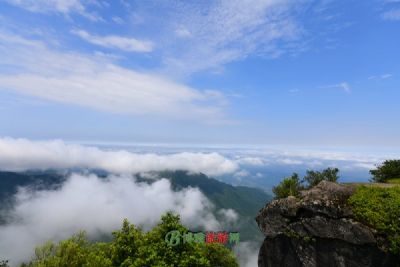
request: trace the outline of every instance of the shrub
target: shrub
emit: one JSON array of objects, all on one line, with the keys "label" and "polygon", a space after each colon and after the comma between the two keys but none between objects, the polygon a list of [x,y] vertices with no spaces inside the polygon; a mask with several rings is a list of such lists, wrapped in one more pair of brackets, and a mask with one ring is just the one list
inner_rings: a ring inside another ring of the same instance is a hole
[{"label": "shrub", "polygon": [[357,189],[355,194],[350,197],[348,201],[351,206],[357,220],[376,229],[381,233],[387,236],[390,244],[390,251],[395,254],[400,254],[400,187],[398,186],[387,188],[372,186],[362,186]]},{"label": "shrub", "polygon": [[377,182],[387,182],[388,179],[395,178],[400,178],[400,160],[387,160],[382,163],[382,164],[377,166],[377,169],[373,170],[370,170],[370,174],[373,176],[372,181]]},{"label": "shrub", "polygon": [[297,197],[299,194],[300,190],[304,189],[303,188],[301,184],[301,182],[297,173],[293,173],[292,176],[283,179],[280,183],[280,184],[273,188],[272,190],[275,195],[276,199],[288,197],[289,196],[293,196]]}]

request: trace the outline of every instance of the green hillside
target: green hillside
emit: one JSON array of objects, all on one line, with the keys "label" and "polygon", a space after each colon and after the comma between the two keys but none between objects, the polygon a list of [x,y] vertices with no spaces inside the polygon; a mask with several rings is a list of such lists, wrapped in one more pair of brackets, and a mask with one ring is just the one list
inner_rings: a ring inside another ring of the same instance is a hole
[{"label": "green hillside", "polygon": [[18,187],[25,186],[29,186],[37,188],[46,188],[55,187],[61,184],[65,179],[65,175],[58,173],[54,171],[36,171],[17,173],[19,172],[6,172],[0,171],[0,209],[4,208],[5,205],[9,205],[11,201],[10,197],[16,193]]},{"label": "green hillside", "polygon": [[178,190],[187,187],[197,187],[206,196],[210,199],[217,209],[233,209],[238,213],[240,218],[236,226],[236,229],[227,229],[241,232],[241,240],[253,240],[263,238],[254,219],[254,218],[258,212],[266,203],[270,201],[273,197],[262,190],[255,188],[240,186],[233,186],[209,177],[203,174],[193,174],[186,171],[166,171],[158,173],[159,178],[166,178],[170,180],[174,190]]},{"label": "green hillside", "polygon": [[217,208],[231,208],[243,216],[253,216],[264,206],[266,202],[272,199],[272,197],[263,191],[259,189],[241,186],[234,186],[224,183],[200,173],[201,174],[190,174],[185,171],[165,171],[158,173],[160,177],[169,179],[174,189],[178,190],[185,187],[197,187],[215,204]]}]

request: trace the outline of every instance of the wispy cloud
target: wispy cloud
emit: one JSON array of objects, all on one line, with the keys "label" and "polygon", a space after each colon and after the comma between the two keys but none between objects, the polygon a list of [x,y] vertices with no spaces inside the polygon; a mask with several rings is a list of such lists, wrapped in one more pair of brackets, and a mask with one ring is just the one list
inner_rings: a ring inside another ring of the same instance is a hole
[{"label": "wispy cloud", "polygon": [[318,87],[321,88],[325,88],[340,89],[346,92],[346,93],[350,93],[351,91],[351,86],[346,82],[341,82],[341,83],[329,85],[323,86]]},{"label": "wispy cloud", "polygon": [[393,9],[388,11],[387,11],[382,14],[383,19],[388,20],[390,20],[395,21],[400,20],[400,9]]},{"label": "wispy cloud", "polygon": [[384,80],[392,77],[393,75],[389,73],[385,73],[387,74],[375,75],[368,77],[369,80]]},{"label": "wispy cloud", "polygon": [[71,14],[72,13],[76,13],[95,21],[102,20],[98,15],[91,13],[86,10],[85,6],[81,0],[5,0],[9,3],[19,7],[23,8],[32,12],[43,13],[59,13],[65,15]]},{"label": "wispy cloud", "polygon": [[130,38],[119,36],[114,35],[106,36],[101,36],[93,35],[83,30],[72,30],[71,32],[76,35],[80,37],[86,41],[90,43],[104,47],[111,48],[115,48],[126,51],[133,52],[151,52],[154,46],[151,41],[143,40],[139,40],[134,38]]},{"label": "wispy cloud", "polygon": [[243,59],[253,54],[269,57],[275,57],[290,50],[303,33],[303,29],[291,14],[298,5],[288,1],[262,0],[264,1],[252,0],[245,1],[237,0],[221,0],[223,1],[204,2],[182,2],[169,5],[165,8],[173,9],[169,13],[174,15],[165,19],[166,22],[160,40],[165,50],[163,54],[166,68],[178,72],[189,73],[217,68],[223,65],[234,61]]},{"label": "wispy cloud", "polygon": [[294,89],[290,89],[289,92],[291,94],[297,94],[302,91],[296,88]]},{"label": "wispy cloud", "polygon": [[395,21],[400,20],[400,1],[398,0],[382,0],[382,4],[383,8],[382,18],[385,20],[391,21]]},{"label": "wispy cloud", "polygon": [[140,72],[130,69],[119,67],[113,59],[102,55],[88,55],[77,53],[59,51],[42,42],[3,32],[0,32],[0,40],[3,44],[0,48],[0,63],[12,70],[11,74],[7,72],[0,75],[0,84],[1,88],[49,100],[89,107],[99,110],[117,113],[140,115],[145,115],[149,114],[172,118],[189,119],[196,118],[204,122],[225,122],[224,108],[226,101],[220,92],[209,90],[201,91],[152,73]]},{"label": "wispy cloud", "polygon": [[[236,61],[242,60],[250,56],[275,58],[287,53],[295,54],[305,50],[306,44],[304,38],[307,33],[297,16],[304,3],[303,1],[271,0],[251,0],[191,1],[150,1],[142,1],[139,6],[127,5],[127,12],[131,13],[131,20],[126,20],[131,22],[136,31],[145,31],[152,42],[119,36],[101,36],[82,28],[73,32],[89,42],[101,46],[121,49],[126,51],[147,52],[152,51],[155,43],[159,49],[157,57],[165,74],[180,76],[202,71],[209,71],[213,73],[221,73],[224,65]],[[14,4],[35,12],[56,12],[64,14],[69,14],[73,13],[86,14],[89,8],[84,8],[93,1],[65,0],[39,1],[21,0],[8,0]],[[119,24],[123,23],[122,19],[116,15],[109,19]],[[157,14],[163,14],[161,19]],[[136,22],[140,20],[140,25]]]},{"label": "wispy cloud", "polygon": [[113,18],[112,16],[112,21],[113,21],[118,24],[121,25],[125,23],[124,19],[120,17],[116,16],[114,16]]}]

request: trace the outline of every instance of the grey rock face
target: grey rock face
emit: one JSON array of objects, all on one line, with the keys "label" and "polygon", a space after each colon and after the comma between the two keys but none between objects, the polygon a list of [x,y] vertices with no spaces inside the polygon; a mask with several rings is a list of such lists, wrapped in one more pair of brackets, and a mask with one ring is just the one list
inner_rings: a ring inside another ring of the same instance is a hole
[{"label": "grey rock face", "polygon": [[283,199],[275,200],[268,204],[261,210],[256,218],[259,227],[266,237],[259,253],[259,267],[278,267],[283,266],[294,267],[301,266],[312,267],[316,266],[331,267],[364,267],[387,266],[393,267],[400,266],[399,259],[382,249],[382,238],[377,235],[375,230],[355,220],[351,210],[346,204],[348,199],[355,191],[354,187],[323,181],[315,187],[309,190],[302,191],[300,198],[290,197]]}]

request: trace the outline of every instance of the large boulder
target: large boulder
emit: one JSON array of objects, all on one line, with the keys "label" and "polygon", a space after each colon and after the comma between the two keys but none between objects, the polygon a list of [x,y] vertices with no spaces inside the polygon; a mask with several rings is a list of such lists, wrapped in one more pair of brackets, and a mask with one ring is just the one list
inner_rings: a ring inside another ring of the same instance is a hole
[{"label": "large boulder", "polygon": [[272,201],[261,210],[256,218],[259,227],[265,235],[265,239],[259,251],[259,267],[269,267],[286,266],[294,267],[301,266],[312,267],[316,266],[331,267],[351,267],[400,266],[398,258],[387,252],[384,239],[373,229],[355,220],[351,209],[347,204],[347,200],[355,191],[355,186],[341,185],[323,180],[321,183],[309,190],[302,191],[299,198],[291,197]]}]

